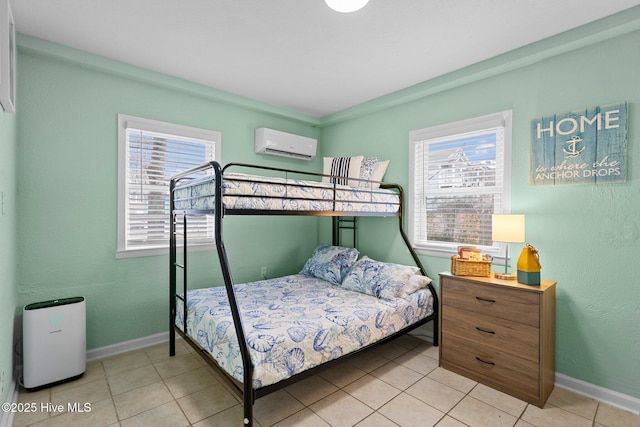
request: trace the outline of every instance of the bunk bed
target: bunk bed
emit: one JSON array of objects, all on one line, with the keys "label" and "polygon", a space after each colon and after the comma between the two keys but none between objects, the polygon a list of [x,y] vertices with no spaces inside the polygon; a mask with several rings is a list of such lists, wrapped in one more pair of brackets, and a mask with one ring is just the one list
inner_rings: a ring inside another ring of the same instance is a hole
[{"label": "bunk bed", "polygon": [[[427,322],[433,322],[434,345],[438,345],[438,298],[430,279],[410,244],[403,227],[403,191],[400,185],[305,172],[238,163],[227,164],[224,168],[217,162],[211,162],[173,176],[170,182],[170,354],[175,355],[176,332],[198,351],[241,397],[244,405],[244,425],[251,426],[253,422],[253,404],[256,399],[316,373],[320,370],[351,357],[365,349],[382,344]],[[292,215],[333,217],[333,244],[319,246],[299,274],[244,284],[234,284],[222,235],[225,215]],[[188,221],[205,215],[213,216],[215,244],[225,286],[188,290],[187,269]],[[416,266],[405,266],[371,260],[356,250],[356,219],[363,216],[398,217],[400,234]],[[339,246],[343,229],[353,231],[353,248]],[[251,174],[232,172],[239,168],[252,170]],[[177,289],[180,269],[182,285]],[[178,262],[179,245],[182,260]]]}]

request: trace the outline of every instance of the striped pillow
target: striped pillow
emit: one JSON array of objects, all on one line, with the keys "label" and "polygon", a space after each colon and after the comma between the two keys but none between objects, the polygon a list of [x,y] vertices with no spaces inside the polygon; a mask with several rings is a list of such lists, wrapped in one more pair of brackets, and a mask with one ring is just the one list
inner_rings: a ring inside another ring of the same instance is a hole
[{"label": "striped pillow", "polygon": [[350,157],[324,157],[323,174],[326,175],[333,175],[339,178],[337,178],[326,176],[323,177],[323,182],[327,182],[345,185],[357,186],[359,182],[354,180],[350,180],[347,178],[360,178],[360,172],[363,159],[363,156],[354,156]]}]

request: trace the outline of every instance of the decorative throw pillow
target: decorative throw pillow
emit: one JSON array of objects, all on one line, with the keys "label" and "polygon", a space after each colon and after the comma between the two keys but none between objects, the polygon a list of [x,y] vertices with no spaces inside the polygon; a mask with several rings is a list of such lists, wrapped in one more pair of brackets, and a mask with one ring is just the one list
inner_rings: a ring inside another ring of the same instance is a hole
[{"label": "decorative throw pillow", "polygon": [[371,180],[374,181],[372,188],[379,188],[379,182],[383,180],[385,174],[388,167],[390,160],[384,161],[377,161],[375,165],[371,176]]},{"label": "decorative throw pillow", "polygon": [[365,181],[371,180],[372,175],[375,167],[379,159],[372,157],[364,157],[361,165],[360,174],[359,178],[364,181],[358,181],[358,187],[369,187],[371,183]]},{"label": "decorative throw pillow", "polygon": [[399,298],[404,298],[420,289],[426,288],[432,281],[432,279],[426,276],[420,274],[416,274],[411,276],[399,290],[396,296]]},{"label": "decorative throw pillow", "polygon": [[362,163],[364,156],[353,156],[351,157],[324,157],[323,174],[337,176],[338,178],[329,177],[327,176],[323,177],[323,182],[327,182],[345,185],[358,186],[358,181],[354,180],[350,180],[347,178],[359,178]]},{"label": "decorative throw pillow", "polygon": [[410,276],[414,275],[419,271],[419,267],[414,267],[397,264],[376,261],[364,256],[354,264],[342,282],[341,287],[351,290],[374,296],[382,299],[391,300],[395,298],[399,291],[405,284]]},{"label": "decorative throw pillow", "polygon": [[324,280],[336,285],[340,284],[347,273],[358,257],[359,253],[357,249],[334,246],[322,245],[317,247],[310,259],[306,263],[301,272],[303,274],[313,276]]}]

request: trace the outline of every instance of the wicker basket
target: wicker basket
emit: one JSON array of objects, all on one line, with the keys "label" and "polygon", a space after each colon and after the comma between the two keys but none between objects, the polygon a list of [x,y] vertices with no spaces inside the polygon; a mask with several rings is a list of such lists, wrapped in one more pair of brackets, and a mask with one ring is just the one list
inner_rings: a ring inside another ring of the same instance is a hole
[{"label": "wicker basket", "polygon": [[451,271],[453,275],[464,276],[478,276],[487,277],[491,276],[491,269],[492,261],[472,261],[460,259],[458,255],[451,256]]}]

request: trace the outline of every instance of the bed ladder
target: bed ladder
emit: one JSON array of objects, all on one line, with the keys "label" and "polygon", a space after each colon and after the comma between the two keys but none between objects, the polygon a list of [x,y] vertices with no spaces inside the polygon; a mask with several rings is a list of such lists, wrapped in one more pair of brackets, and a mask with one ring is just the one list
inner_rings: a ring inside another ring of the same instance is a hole
[{"label": "bed ladder", "polygon": [[[187,305],[185,299],[187,288],[187,215],[183,215],[181,221],[178,221],[177,215],[172,214],[170,218],[170,250],[169,254],[170,258],[170,327],[170,356],[175,356],[175,327],[174,323],[176,315],[176,308],[175,297],[179,298],[183,303],[183,319],[187,319]],[[183,256],[182,263],[178,263],[177,248],[177,240],[178,236],[182,236],[183,242]],[[178,269],[182,269],[182,295],[177,293]],[[186,333],[186,321],[184,321],[183,332]],[[182,223],[182,232],[177,227],[179,223]]]},{"label": "bed ladder", "polygon": [[333,246],[341,246],[341,240],[342,230],[352,230],[352,240],[353,244],[352,247],[357,247],[357,217],[350,217],[334,216],[332,225],[333,235]]}]

